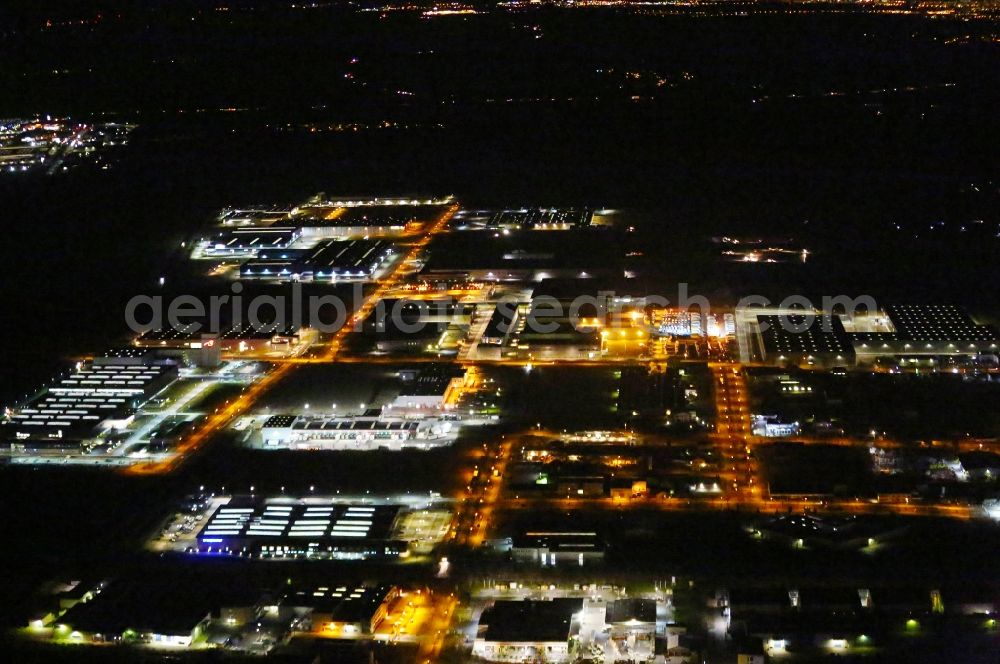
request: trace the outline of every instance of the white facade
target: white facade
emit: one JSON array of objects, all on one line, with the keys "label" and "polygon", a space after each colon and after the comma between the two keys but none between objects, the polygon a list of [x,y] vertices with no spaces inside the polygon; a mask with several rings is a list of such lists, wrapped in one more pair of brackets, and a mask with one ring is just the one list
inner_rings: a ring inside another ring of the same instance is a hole
[{"label": "white facade", "polygon": [[[320,450],[333,451],[353,450],[368,451],[382,448],[397,449],[408,447],[429,447],[450,442],[450,436],[454,429],[454,423],[436,418],[427,418],[419,421],[405,420],[398,418],[331,418],[327,419],[298,417],[286,424],[278,426],[263,426],[254,446],[263,449]],[[301,426],[308,421],[312,426]]]},{"label": "white facade", "polygon": [[527,662],[540,661],[556,663],[569,661],[569,646],[568,641],[549,642],[494,642],[483,639],[477,638],[473,647],[473,655],[494,662]]}]

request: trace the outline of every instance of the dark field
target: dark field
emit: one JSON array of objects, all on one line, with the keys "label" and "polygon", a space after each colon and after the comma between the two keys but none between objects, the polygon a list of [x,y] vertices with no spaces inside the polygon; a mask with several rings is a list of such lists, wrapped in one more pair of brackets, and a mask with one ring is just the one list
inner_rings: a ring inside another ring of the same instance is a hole
[{"label": "dark field", "polygon": [[[989,566],[990,548],[1000,543],[1000,534],[991,524],[930,519],[909,519],[907,532],[875,555],[858,552],[823,549],[795,549],[780,542],[753,540],[743,528],[754,520],[755,513],[713,512],[670,513],[651,508],[604,509],[580,507],[568,512],[555,509],[506,511],[500,516],[499,532],[507,537],[525,529],[599,532],[608,544],[606,569],[567,567],[562,571],[571,578],[598,575],[609,578],[636,576],[637,571],[657,579],[674,574],[711,579],[719,583],[754,583],[767,579],[790,583],[883,583],[887,584],[970,583],[996,580]],[[898,519],[881,518],[885,524],[899,524]],[[929,538],[935,541],[933,549],[927,545]]]},{"label": "dark field", "polygon": [[821,372],[791,371],[792,377],[813,389],[809,394],[782,394],[777,384],[762,380],[752,381],[753,412],[780,414],[785,420],[802,422],[805,431],[819,433],[826,429],[864,438],[874,431],[902,441],[950,440],[967,437],[991,438],[1000,435],[1000,385],[983,377],[978,378],[947,374],[882,374],[850,373],[843,377]]}]

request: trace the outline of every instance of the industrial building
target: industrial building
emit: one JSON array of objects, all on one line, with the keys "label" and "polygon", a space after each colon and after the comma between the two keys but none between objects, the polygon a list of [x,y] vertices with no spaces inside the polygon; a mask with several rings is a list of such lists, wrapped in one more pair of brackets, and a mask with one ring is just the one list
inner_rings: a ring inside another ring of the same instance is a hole
[{"label": "industrial building", "polygon": [[217,227],[194,243],[192,258],[251,260],[251,265],[241,267],[241,276],[249,278],[289,278],[297,274],[317,280],[331,278],[340,275],[354,277],[372,274],[371,259],[384,250],[382,244],[332,245],[330,240],[363,240],[397,237],[413,232],[437,218],[452,199],[388,199],[367,197],[341,200],[326,200],[321,193],[298,206],[269,205],[222,209],[217,218]]},{"label": "industrial building", "polygon": [[263,423],[260,433],[260,448],[265,449],[280,449],[326,451],[371,451],[380,449],[427,448],[450,442],[448,435],[454,430],[454,423],[431,417],[419,421],[384,417],[376,411],[372,416],[342,417],[319,415],[273,415]]},{"label": "industrial building", "polygon": [[219,333],[204,332],[205,326],[199,323],[190,323],[177,327],[166,327],[150,330],[138,336],[133,342],[137,348],[156,350],[159,354],[174,356],[197,366],[218,367],[222,353],[235,354],[274,353],[287,354],[304,344],[311,343],[318,335],[312,328],[301,328],[295,325],[273,322],[259,326],[246,323],[225,325]]},{"label": "industrial building", "polygon": [[576,228],[584,228],[590,225],[593,217],[593,212],[586,208],[522,208],[514,210],[504,210],[496,212],[492,215],[488,223],[488,227],[495,228],[537,230],[568,230]]},{"label": "industrial building", "polygon": [[236,208],[225,208],[219,213],[218,218],[220,225],[241,227],[250,226],[263,226],[282,225],[281,222],[285,221],[291,217],[292,206],[272,205],[249,206]]},{"label": "industrial building", "polygon": [[402,386],[397,397],[385,407],[384,412],[388,414],[403,415],[425,415],[450,409],[471,379],[469,371],[461,367],[439,363],[433,363],[414,369],[402,369],[399,374]]},{"label": "industrial building", "polygon": [[329,501],[273,501],[247,496],[233,498],[218,507],[198,533],[195,553],[282,559],[300,558],[341,559],[396,558],[407,550],[406,542],[391,538],[401,509],[399,505],[346,504]]},{"label": "industrial building", "polygon": [[257,257],[240,264],[240,278],[255,279],[277,279],[299,281],[352,281],[372,279],[378,270],[392,256],[392,245],[384,240],[323,240],[310,249],[271,249],[259,251]]},{"label": "industrial building", "polygon": [[535,233],[524,231],[497,233],[486,231],[472,231],[449,234],[435,239],[428,251],[429,257],[420,277],[428,283],[438,284],[476,282],[537,282],[551,278],[586,278],[623,275],[622,256],[614,235],[611,231],[592,229],[572,231],[572,238],[563,233]]},{"label": "industrial building", "polygon": [[272,415],[263,422],[258,436],[251,437],[252,444],[263,449],[320,450],[334,451],[418,448],[425,449],[450,443],[457,431],[457,417],[447,415],[470,379],[467,371],[451,365],[433,363],[414,369],[404,369],[399,372],[401,386],[397,395],[380,409],[370,409],[360,415],[351,416],[316,413]]},{"label": "industrial building", "polygon": [[497,303],[481,336],[479,343],[481,352],[487,350],[483,346],[501,348],[507,344],[517,327],[518,319],[518,308],[516,302],[501,302]]},{"label": "industrial building", "polygon": [[845,365],[854,363],[854,350],[839,317],[827,314],[818,316],[792,315],[785,316],[771,315],[758,315],[757,320],[762,358],[766,361],[774,361],[781,363],[820,365]]},{"label": "industrial building", "polygon": [[881,356],[921,359],[928,362],[936,357],[962,355],[972,357],[979,355],[997,355],[1000,334],[994,326],[977,324],[964,309],[955,305],[942,304],[920,305],[895,304],[886,306],[884,311],[870,316],[858,316],[853,319],[849,337],[858,355],[859,362],[870,362]]},{"label": "industrial building", "polygon": [[146,402],[176,379],[178,371],[176,364],[148,359],[145,363],[115,362],[113,358],[103,358],[84,362],[56,378],[29,399],[7,412],[0,433],[13,451],[27,451],[51,448],[78,448],[81,443],[93,438],[102,430],[123,428],[129,424],[134,413]]},{"label": "industrial building", "polygon": [[119,643],[143,644],[163,648],[187,648],[203,634],[219,601],[226,601],[210,592],[192,587],[181,593],[176,587],[164,584],[113,581],[103,585],[88,601],[78,603],[60,616],[54,629],[55,635],[65,637],[69,642],[114,644]]},{"label": "industrial building", "polygon": [[299,206],[293,210],[292,219],[301,227],[303,238],[387,237],[396,237],[413,231],[436,218],[443,210],[441,201],[414,201],[383,199],[371,199],[363,201],[320,201]]},{"label": "industrial building", "polygon": [[578,615],[583,608],[584,600],[577,598],[559,598],[550,600],[497,601],[482,614],[479,623],[479,633],[473,645],[473,655],[493,662],[520,662],[531,661],[564,662],[569,660],[569,640],[579,629]]},{"label": "industrial building", "polygon": [[891,304],[874,311],[834,313],[771,308],[747,308],[736,312],[737,334],[741,361],[785,365],[845,366],[873,363],[885,358],[933,368],[947,358],[988,359],[995,364],[1000,346],[1000,334],[994,326],[976,323],[960,306],[945,304]]},{"label": "industrial building", "polygon": [[270,226],[268,227],[241,227],[230,230],[219,231],[210,238],[203,250],[204,255],[212,257],[256,257],[262,249],[286,249],[301,236],[301,232],[299,228],[291,226]]},{"label": "industrial building", "polygon": [[581,566],[603,562],[605,554],[606,545],[596,532],[529,531],[513,538],[511,554],[514,561],[544,566],[573,565]]},{"label": "industrial building", "polygon": [[653,662],[656,655],[656,637],[658,632],[665,636],[665,646],[669,648],[678,646],[678,631],[666,629],[665,612],[663,620],[659,616],[657,599],[639,598],[622,598],[609,600],[599,597],[590,596],[583,598],[528,599],[524,600],[497,600],[482,612],[472,653],[490,662],[526,662],[530,661],[561,662],[570,661],[574,654],[570,649],[575,645],[579,652],[602,653],[602,661]]},{"label": "industrial building", "polygon": [[407,596],[398,586],[345,583],[338,580],[273,587],[186,580],[171,582],[148,578],[104,580],[98,584],[78,584],[73,592],[49,596],[40,616],[29,621],[28,630],[31,635],[58,643],[111,645],[122,644],[176,652],[193,648],[217,647],[222,649],[264,655],[292,633],[309,634],[338,638],[370,638],[388,615],[394,603]]},{"label": "industrial building", "polygon": [[770,438],[777,438],[797,435],[800,430],[800,426],[798,422],[784,422],[777,415],[767,414],[753,414],[751,417],[753,435]]},{"label": "industrial building", "polygon": [[533,359],[594,359],[600,356],[602,348],[602,335],[596,328],[578,325],[568,317],[551,317],[539,311],[532,311],[527,315],[525,326],[518,336],[518,345],[524,347]]},{"label": "industrial building", "polygon": [[373,634],[378,626],[387,615],[393,602],[400,597],[400,588],[390,585],[369,586],[345,585],[331,583],[324,585],[312,585],[290,589],[283,594],[281,601],[282,607],[294,607],[297,613],[306,614],[314,632],[325,632],[348,637]]},{"label": "industrial building", "polygon": [[438,352],[446,339],[450,336],[465,337],[462,327],[468,325],[475,305],[442,300],[385,299],[380,301],[363,323],[363,333],[373,350],[379,353],[405,353]]}]

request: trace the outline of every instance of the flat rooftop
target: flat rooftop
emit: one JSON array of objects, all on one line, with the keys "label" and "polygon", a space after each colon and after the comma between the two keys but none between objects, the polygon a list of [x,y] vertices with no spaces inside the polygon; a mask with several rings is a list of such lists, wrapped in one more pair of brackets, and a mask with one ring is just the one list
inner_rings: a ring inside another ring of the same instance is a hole
[{"label": "flat rooftop", "polygon": [[840,355],[851,358],[854,354],[854,349],[839,317],[827,314],[813,316],[810,322],[805,315],[757,315],[757,321],[761,328],[761,337],[765,351],[769,355],[781,356],[794,355]]},{"label": "flat rooftop", "polygon": [[343,431],[400,432],[417,430],[419,424],[415,421],[384,421],[373,418],[343,418],[331,416],[315,415],[275,415],[268,418],[263,425],[264,428],[288,428],[298,431]]},{"label": "flat rooftop", "polygon": [[573,228],[583,228],[590,225],[594,213],[589,208],[523,208],[498,211],[492,215],[488,225],[492,227],[515,227],[527,229],[558,230]]},{"label": "flat rooftop", "polygon": [[299,236],[299,229],[292,226],[270,226],[268,227],[251,227],[220,231],[208,240],[209,244],[208,250],[217,252],[257,250],[269,248],[285,248]]},{"label": "flat rooftop", "polygon": [[954,305],[888,305],[886,310],[899,338],[918,341],[957,341],[971,342],[994,341],[1000,339],[996,329],[990,326],[976,324],[962,308]]},{"label": "flat rooftop", "polygon": [[359,270],[366,269],[373,261],[382,257],[391,246],[389,242],[377,239],[369,240],[351,240],[343,241],[331,240],[319,243],[305,256],[304,261],[307,265],[318,271],[327,270]]},{"label": "flat rooftop", "polygon": [[309,227],[332,227],[401,228],[411,223],[429,221],[441,213],[441,207],[432,205],[369,205],[349,207],[324,206],[304,206],[299,209],[300,214],[294,218],[296,223]]},{"label": "flat rooftop", "polygon": [[346,585],[335,583],[329,583],[322,585],[312,585],[293,588],[284,594],[281,603],[286,606],[295,606],[308,607],[319,613],[330,613],[332,622],[354,623],[359,622],[366,623],[370,622],[376,611],[393,589],[390,585],[367,586]]},{"label": "flat rooftop", "polygon": [[486,626],[482,636],[485,640],[493,642],[564,642],[571,636],[572,618],[583,608],[583,598],[558,598],[550,600],[498,600],[489,608],[484,611],[480,619],[480,628]]},{"label": "flat rooftop", "polygon": [[333,540],[384,540],[389,539],[400,505],[372,505],[325,502],[320,500],[300,501],[272,500],[239,495],[218,508],[199,533],[197,538],[201,544],[223,546],[234,540],[254,540],[271,545],[292,542],[300,547],[305,542],[323,542]]},{"label": "flat rooftop", "polygon": [[177,375],[177,367],[171,364],[120,364],[88,362],[54,379],[32,398],[13,410],[10,420],[0,426],[0,436],[9,440],[60,439],[80,440],[93,433],[102,421],[119,419],[128,415],[144,401],[168,385]]},{"label": "flat rooftop", "polygon": [[624,623],[632,621],[637,621],[647,623],[655,623],[657,613],[655,600],[636,598],[615,600],[607,605],[606,623]]},{"label": "flat rooftop", "polygon": [[447,364],[431,364],[417,369],[410,378],[406,378],[407,371],[403,376],[402,387],[400,391],[400,396],[437,396],[444,395],[452,379],[462,376],[465,372],[462,368]]},{"label": "flat rooftop", "polygon": [[174,583],[169,584],[150,581],[132,581],[120,580],[108,583],[99,594],[89,601],[77,604],[59,619],[59,623],[85,633],[99,633],[111,636],[120,636],[129,629],[136,632],[169,635],[190,633],[196,625],[220,607],[232,600],[252,605],[259,594],[255,592],[249,595],[238,588],[206,588],[203,583],[186,583],[179,587]]},{"label": "flat rooftop", "polygon": [[472,231],[438,236],[430,245],[428,262],[424,272],[495,269],[500,270],[541,269],[577,269],[585,273],[591,272],[602,273],[619,271],[622,259],[614,234],[608,230],[587,230],[556,234],[515,231],[505,235],[491,231]]},{"label": "flat rooftop", "polygon": [[605,550],[605,544],[596,532],[589,532],[529,531],[513,538],[513,547],[518,548],[546,548],[553,552],[597,552]]},{"label": "flat rooftop", "polygon": [[663,281],[641,278],[627,279],[623,277],[599,277],[595,278],[557,278],[545,279],[535,285],[532,291],[532,298],[546,297],[561,300],[570,300],[583,295],[595,297],[600,293],[605,293],[617,298],[631,298],[637,300],[652,295],[666,296]]},{"label": "flat rooftop", "polygon": [[[276,321],[257,326],[247,323],[236,326],[231,325],[223,329],[218,335],[218,339],[248,340],[261,339],[270,339],[274,337],[293,337],[299,333],[299,328],[292,324],[279,325]],[[209,333],[206,325],[195,323],[190,323],[177,328],[166,327],[148,331],[139,336],[136,341],[140,344],[147,345],[159,342],[184,342],[198,340],[204,335]]]}]

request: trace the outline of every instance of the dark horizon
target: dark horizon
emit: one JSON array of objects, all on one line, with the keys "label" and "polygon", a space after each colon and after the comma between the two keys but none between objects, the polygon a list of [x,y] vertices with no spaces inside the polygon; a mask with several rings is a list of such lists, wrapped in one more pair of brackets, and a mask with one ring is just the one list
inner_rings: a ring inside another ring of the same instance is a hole
[{"label": "dark horizon", "polygon": [[[0,21],[0,203],[5,351],[0,358],[0,480],[6,488],[2,644],[17,662],[206,661],[412,662],[525,661],[735,661],[996,662],[1000,584],[993,560],[1000,541],[1000,303],[996,291],[1000,242],[1000,16],[997,3],[715,2],[684,4],[299,2],[291,0],[7,2]],[[162,323],[139,330],[126,319],[138,296],[203,306],[234,293],[244,297],[210,329]],[[350,322],[339,329],[284,318],[292,296],[337,298]],[[261,325],[245,324],[249,309],[274,300]],[[833,296],[874,306],[823,308]],[[710,303],[688,309],[679,293]]]}]

